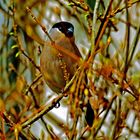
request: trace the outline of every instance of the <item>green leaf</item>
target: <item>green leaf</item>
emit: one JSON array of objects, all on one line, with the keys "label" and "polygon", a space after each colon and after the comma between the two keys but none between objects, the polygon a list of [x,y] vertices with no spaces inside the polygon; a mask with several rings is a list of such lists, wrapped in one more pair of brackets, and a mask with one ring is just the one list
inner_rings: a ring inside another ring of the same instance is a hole
[{"label": "green leaf", "polygon": [[10,32],[9,34],[10,36],[14,35],[14,32]]},{"label": "green leaf", "polygon": [[18,47],[18,45],[16,44],[11,47],[13,49]]},{"label": "green leaf", "polygon": [[15,56],[16,57],[18,57],[20,54],[20,52],[17,52]]},{"label": "green leaf", "polygon": [[71,1],[68,5],[69,6],[73,6],[74,5]]}]

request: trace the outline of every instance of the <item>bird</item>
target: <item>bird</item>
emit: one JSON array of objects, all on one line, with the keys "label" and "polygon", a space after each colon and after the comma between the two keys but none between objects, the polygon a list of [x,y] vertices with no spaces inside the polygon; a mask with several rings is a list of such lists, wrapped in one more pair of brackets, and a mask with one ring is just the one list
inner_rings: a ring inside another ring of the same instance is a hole
[{"label": "bird", "polygon": [[[75,43],[74,31],[74,27],[72,24],[72,23],[65,21],[61,21],[56,23],[52,26],[52,27],[49,32],[49,35],[50,37],[53,41],[49,41],[52,43],[45,43],[45,44],[40,57],[40,69],[46,83],[51,90],[58,94],[61,93],[66,85],[71,79],[74,75],[79,66],[79,62],[80,58],[82,59],[81,53]],[[93,114],[93,110],[92,110],[90,105],[88,102],[87,107],[87,116],[84,118],[88,119],[89,117],[88,118],[89,113]],[[67,50],[67,53],[64,52],[58,49],[57,50],[57,46],[60,46],[62,49]],[[74,59],[74,58],[70,56],[70,54],[74,54],[78,59]],[[87,120],[87,123],[90,122],[89,125],[92,126],[93,121],[91,120],[92,121]],[[90,116],[93,117],[93,116],[94,115]]]},{"label": "bird", "polygon": [[[51,44],[48,45],[46,44],[43,49],[41,54],[40,61],[40,66],[41,72],[46,82],[50,89],[56,93],[58,93],[62,92],[66,84],[67,83],[68,83],[75,73],[77,69],[79,59],[77,59],[77,60],[69,56],[63,52],[57,49]],[[66,50],[68,50],[69,54],[73,54],[80,58],[81,58],[81,56],[80,52],[77,47],[75,43],[74,32],[74,27],[71,23],[63,21],[62,21],[53,25],[49,33],[50,36],[55,43],[55,44],[57,48],[57,45]]]}]

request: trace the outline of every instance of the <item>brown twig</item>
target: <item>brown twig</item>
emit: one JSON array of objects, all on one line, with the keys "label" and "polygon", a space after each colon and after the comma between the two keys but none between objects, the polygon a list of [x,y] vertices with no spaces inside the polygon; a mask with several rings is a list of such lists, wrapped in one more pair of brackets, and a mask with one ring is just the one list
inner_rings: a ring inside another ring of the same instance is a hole
[{"label": "brown twig", "polygon": [[52,102],[47,105],[42,109],[42,108],[41,106],[36,114],[32,114],[28,119],[22,122],[21,123],[21,127],[24,128],[25,128],[33,123],[40,118],[45,114],[47,113],[55,107],[58,102],[59,104],[59,101],[66,95],[62,93],[58,95]]},{"label": "brown twig", "polygon": [[33,14],[31,11],[32,10],[28,7],[26,7],[27,12],[29,12],[30,13],[32,17],[35,21],[42,29],[47,35],[51,42],[54,43],[53,39],[51,38],[48,32],[45,27],[46,26],[43,26]]},{"label": "brown twig", "polygon": [[117,96],[118,95],[114,95],[111,100],[106,111],[104,116],[101,121],[98,125],[93,133],[93,138],[95,138],[98,132],[102,126],[111,108],[112,104],[116,98]]}]

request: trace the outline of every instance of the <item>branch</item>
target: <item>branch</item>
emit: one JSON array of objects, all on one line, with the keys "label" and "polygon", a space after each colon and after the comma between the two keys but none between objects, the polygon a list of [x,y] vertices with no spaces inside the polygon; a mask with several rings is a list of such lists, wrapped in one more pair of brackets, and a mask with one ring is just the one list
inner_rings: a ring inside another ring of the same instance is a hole
[{"label": "branch", "polygon": [[42,109],[40,107],[41,111],[39,110],[41,112],[35,113],[37,114],[33,114],[29,117],[31,118],[28,118],[28,120],[21,123],[21,127],[24,128],[25,128],[29,125],[30,125],[39,119],[44,115],[53,109],[65,95],[66,94],[61,93],[61,94],[57,96],[54,100]]}]

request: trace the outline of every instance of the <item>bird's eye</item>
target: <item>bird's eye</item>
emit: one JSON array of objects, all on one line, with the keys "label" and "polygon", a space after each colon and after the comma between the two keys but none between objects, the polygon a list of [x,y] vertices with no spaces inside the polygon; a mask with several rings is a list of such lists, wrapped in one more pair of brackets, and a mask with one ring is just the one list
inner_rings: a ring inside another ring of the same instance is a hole
[{"label": "bird's eye", "polygon": [[68,28],[67,32],[67,36],[70,37],[74,36],[73,35],[73,31],[74,33],[73,28]]}]

